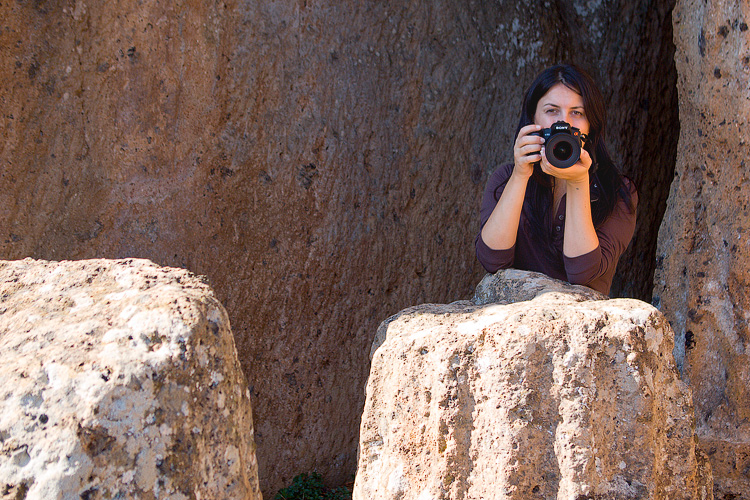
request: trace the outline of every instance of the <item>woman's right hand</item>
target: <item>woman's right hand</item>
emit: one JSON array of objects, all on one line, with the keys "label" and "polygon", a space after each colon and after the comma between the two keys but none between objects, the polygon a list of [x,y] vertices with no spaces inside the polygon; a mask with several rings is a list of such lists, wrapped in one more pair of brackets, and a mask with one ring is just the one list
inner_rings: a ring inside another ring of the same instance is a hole
[{"label": "woman's right hand", "polygon": [[542,128],[540,125],[532,124],[521,128],[514,145],[514,169],[513,174],[522,176],[527,178],[531,176],[533,172],[533,164],[541,160],[541,150],[544,140],[541,136],[535,135],[529,135],[535,132],[539,132]]},{"label": "woman's right hand", "polygon": [[541,160],[541,150],[544,139],[540,136],[530,134],[540,131],[542,127],[535,124],[525,126],[520,129],[514,145],[514,169],[497,199],[497,187],[488,193],[496,200],[495,205],[480,233],[483,241],[490,250],[507,250],[513,248],[516,242],[522,209],[529,180],[533,172],[533,165]]}]

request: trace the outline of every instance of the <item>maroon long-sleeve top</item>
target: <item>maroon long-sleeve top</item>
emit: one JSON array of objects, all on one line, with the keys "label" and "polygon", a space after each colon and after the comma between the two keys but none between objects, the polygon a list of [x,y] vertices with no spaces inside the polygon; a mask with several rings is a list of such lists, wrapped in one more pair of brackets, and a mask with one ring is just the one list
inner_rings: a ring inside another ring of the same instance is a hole
[{"label": "maroon long-sleeve top", "polygon": [[[527,198],[523,204],[515,246],[509,249],[495,250],[487,246],[481,236],[481,231],[495,207],[512,173],[513,165],[509,164],[499,168],[490,176],[484,195],[480,211],[481,221],[480,231],[475,240],[476,254],[479,261],[488,272],[493,273],[500,269],[511,268],[541,272],[553,278],[587,286],[604,294],[608,294],[620,255],[625,251],[634,233],[636,216],[635,209],[631,210],[623,199],[619,198],[612,213],[596,230],[600,245],[591,252],[572,258],[563,255],[563,242],[566,206],[564,195],[551,223],[554,236],[552,244],[559,259],[550,260],[548,252],[544,252],[539,242],[534,240],[529,227],[530,204]],[[626,179],[626,184],[632,196],[633,208],[637,203],[637,195],[634,185]],[[592,200],[597,199],[599,188],[595,182],[591,187]]]}]

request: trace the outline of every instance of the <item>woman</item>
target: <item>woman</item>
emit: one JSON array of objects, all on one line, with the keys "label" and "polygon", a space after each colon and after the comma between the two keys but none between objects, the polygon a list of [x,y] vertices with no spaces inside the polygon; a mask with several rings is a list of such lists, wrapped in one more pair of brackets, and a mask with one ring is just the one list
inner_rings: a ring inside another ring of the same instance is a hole
[{"label": "woman", "polygon": [[[537,77],[524,97],[514,150],[514,163],[500,167],[490,176],[481,207],[481,229],[476,239],[477,258],[489,273],[509,267],[540,272],[557,279],[587,286],[608,295],[618,259],[632,238],[635,226],[637,195],[634,184],[620,175],[608,153],[604,142],[606,117],[603,97],[589,75],[575,66],[559,65],[548,68]],[[584,140],[579,161],[568,168],[558,168],[550,164],[545,155],[544,139],[536,133],[561,120],[580,130]]]}]

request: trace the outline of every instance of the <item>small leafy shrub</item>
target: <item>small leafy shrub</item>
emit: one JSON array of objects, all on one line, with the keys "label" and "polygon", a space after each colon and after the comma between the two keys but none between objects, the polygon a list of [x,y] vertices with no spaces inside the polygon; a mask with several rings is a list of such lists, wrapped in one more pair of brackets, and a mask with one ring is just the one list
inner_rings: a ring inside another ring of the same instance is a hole
[{"label": "small leafy shrub", "polygon": [[351,493],[346,487],[340,487],[332,489],[328,488],[323,484],[321,475],[316,472],[310,474],[302,473],[293,478],[292,484],[288,487],[280,490],[273,499],[276,500],[351,500]]}]

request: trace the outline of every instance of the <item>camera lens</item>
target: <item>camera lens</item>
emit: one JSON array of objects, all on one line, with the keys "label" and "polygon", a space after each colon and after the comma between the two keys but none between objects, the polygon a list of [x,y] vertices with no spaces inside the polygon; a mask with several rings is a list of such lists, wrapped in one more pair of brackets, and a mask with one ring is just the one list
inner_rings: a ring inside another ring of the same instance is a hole
[{"label": "camera lens", "polygon": [[552,135],[546,144],[545,150],[547,158],[550,164],[558,168],[568,168],[577,162],[580,158],[581,148],[578,138],[568,133],[557,133]]},{"label": "camera lens", "polygon": [[570,158],[572,152],[572,148],[570,144],[566,142],[559,142],[553,149],[553,154],[555,158],[559,160],[564,162]]}]

